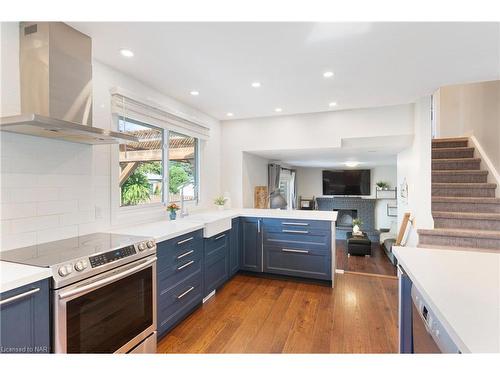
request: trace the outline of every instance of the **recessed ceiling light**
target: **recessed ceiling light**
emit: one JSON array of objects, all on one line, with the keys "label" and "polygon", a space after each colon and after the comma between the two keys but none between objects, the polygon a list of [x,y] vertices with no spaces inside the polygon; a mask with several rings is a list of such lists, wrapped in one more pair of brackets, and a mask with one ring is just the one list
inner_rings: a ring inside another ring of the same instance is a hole
[{"label": "recessed ceiling light", "polygon": [[198,96],[199,95],[199,91],[194,90],[189,93],[193,96]]},{"label": "recessed ceiling light", "polygon": [[122,56],[127,57],[129,58],[134,56],[134,54],[131,50],[127,49],[121,49],[120,52]]},{"label": "recessed ceiling light", "polygon": [[330,102],[329,105],[329,107],[336,107],[337,106],[337,102]]},{"label": "recessed ceiling light", "polygon": [[255,82],[251,83],[251,86],[255,88],[257,88],[261,87],[261,83],[259,82]]},{"label": "recessed ceiling light", "polygon": [[275,112],[279,112],[277,113],[282,112],[282,108],[275,108]]},{"label": "recessed ceiling light", "polygon": [[330,78],[334,76],[334,73],[330,71],[326,71],[328,72],[324,72],[323,75],[326,78]]},{"label": "recessed ceiling light", "polygon": [[348,167],[352,167],[350,168],[358,166],[360,163],[356,161],[348,161],[344,163],[346,164],[345,165]]},{"label": "recessed ceiling light", "polygon": [[226,116],[231,117],[233,116],[233,113],[229,112],[226,114]]}]

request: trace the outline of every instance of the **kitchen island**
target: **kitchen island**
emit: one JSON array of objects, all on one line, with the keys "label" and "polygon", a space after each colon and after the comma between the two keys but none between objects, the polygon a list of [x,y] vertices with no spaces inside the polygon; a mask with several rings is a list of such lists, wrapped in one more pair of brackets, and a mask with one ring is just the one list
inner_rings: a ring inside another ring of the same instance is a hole
[{"label": "kitchen island", "polygon": [[[500,353],[500,254],[495,252],[486,252],[400,247],[394,247],[394,252],[400,266],[427,303],[454,343],[462,353]],[[404,299],[411,302],[410,289],[406,289]],[[411,335],[411,331],[402,333]]]}]

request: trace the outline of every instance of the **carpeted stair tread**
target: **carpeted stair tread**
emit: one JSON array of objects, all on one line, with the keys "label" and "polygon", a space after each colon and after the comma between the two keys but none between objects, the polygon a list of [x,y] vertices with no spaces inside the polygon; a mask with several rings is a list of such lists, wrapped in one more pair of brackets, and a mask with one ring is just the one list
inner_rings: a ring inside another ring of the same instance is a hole
[{"label": "carpeted stair tread", "polygon": [[459,229],[443,228],[438,229],[419,229],[417,233],[422,235],[441,236],[451,237],[472,238],[477,238],[496,239],[500,240],[500,231],[479,230],[473,229],[472,230],[466,229]]},{"label": "carpeted stair tread", "polygon": [[500,220],[500,213],[487,213],[465,212],[451,212],[437,211],[433,211],[431,215],[435,218],[465,219],[464,220],[470,219],[481,220]]},{"label": "carpeted stair tread", "polygon": [[446,182],[444,183],[432,183],[432,187],[447,188],[462,188],[467,189],[465,188],[476,189],[496,189],[497,186],[496,183],[474,183],[452,182]]},{"label": "carpeted stair tread", "polygon": [[451,246],[437,245],[430,245],[424,244],[422,245],[418,245],[417,247],[419,248],[433,250],[440,250],[461,251],[474,251],[481,252],[494,253],[498,253],[498,250],[486,248],[466,247]]},{"label": "carpeted stair tread", "polygon": [[439,196],[432,196],[432,202],[453,203],[474,203],[485,204],[483,203],[492,204],[500,204],[500,198],[488,197],[459,197]]}]

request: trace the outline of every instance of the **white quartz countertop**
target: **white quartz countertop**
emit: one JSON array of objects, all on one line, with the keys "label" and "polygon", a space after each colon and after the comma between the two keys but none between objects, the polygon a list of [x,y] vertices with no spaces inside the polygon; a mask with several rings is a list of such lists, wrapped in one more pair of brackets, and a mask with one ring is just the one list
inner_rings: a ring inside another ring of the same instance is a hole
[{"label": "white quartz countertop", "polygon": [[0,261],[0,293],[1,293],[38,281],[51,277],[51,272],[50,268],[37,267],[8,262],[4,261]]},{"label": "white quartz countertop", "polygon": [[500,352],[500,253],[401,247],[394,247],[393,251],[402,267],[445,327],[456,344],[462,352],[482,353],[489,352]]},{"label": "white quartz countertop", "polygon": [[213,210],[197,212],[171,222],[167,218],[143,224],[137,224],[116,228],[111,230],[112,233],[135,235],[153,237],[158,242],[164,241],[202,228],[208,223],[223,219],[241,217],[281,218],[286,219],[319,220],[335,222],[337,217],[337,212],[333,211],[282,210],[263,209],[232,209],[228,210]]}]

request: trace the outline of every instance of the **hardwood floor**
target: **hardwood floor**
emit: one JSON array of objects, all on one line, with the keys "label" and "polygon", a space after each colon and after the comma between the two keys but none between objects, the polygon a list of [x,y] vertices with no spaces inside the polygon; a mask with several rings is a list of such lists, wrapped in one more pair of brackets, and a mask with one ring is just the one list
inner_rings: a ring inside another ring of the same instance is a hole
[{"label": "hardwood floor", "polygon": [[397,351],[397,280],[387,278],[349,274],[337,274],[335,289],[328,285],[294,280],[283,280],[245,274],[238,274],[213,297],[176,327],[158,343],[158,353],[165,353],[393,353]]},{"label": "hardwood floor", "polygon": [[384,252],[378,243],[372,244],[372,253],[371,257],[357,256],[347,256],[347,242],[344,240],[336,240],[336,268],[346,271],[392,276],[397,276],[397,269],[389,260]]}]

